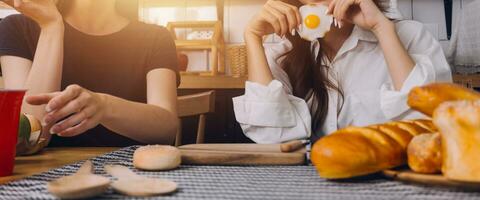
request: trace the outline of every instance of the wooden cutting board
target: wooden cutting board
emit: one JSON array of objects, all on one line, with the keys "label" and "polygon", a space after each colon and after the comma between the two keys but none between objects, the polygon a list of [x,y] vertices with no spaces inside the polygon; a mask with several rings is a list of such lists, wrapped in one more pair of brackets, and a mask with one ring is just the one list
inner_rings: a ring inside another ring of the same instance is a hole
[{"label": "wooden cutting board", "polygon": [[462,182],[450,180],[440,174],[423,174],[414,172],[409,169],[391,169],[389,170],[384,170],[383,173],[386,176],[398,180],[412,183],[416,183],[420,184],[438,186],[451,187],[472,190],[476,190],[476,191],[480,190],[480,182],[478,183],[466,182]]},{"label": "wooden cutting board", "polygon": [[279,144],[192,144],[181,146],[179,148],[182,154],[182,164],[207,165],[300,165],[304,164],[306,160],[305,156],[306,152],[305,147],[294,152],[286,153],[281,152]]}]

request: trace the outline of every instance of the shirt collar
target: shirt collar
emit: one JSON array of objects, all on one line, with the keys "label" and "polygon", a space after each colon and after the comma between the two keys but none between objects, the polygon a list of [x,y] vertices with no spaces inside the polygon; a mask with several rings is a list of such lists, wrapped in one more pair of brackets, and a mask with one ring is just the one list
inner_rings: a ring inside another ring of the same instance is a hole
[{"label": "shirt collar", "polygon": [[[370,31],[361,28],[357,26],[354,26],[354,27],[351,34],[344,43],[337,54],[335,59],[334,60],[338,57],[342,56],[345,53],[353,49],[357,46],[359,41],[364,41],[377,43],[379,41],[378,40],[374,34]],[[318,40],[316,40],[311,42],[311,49],[315,54],[313,55],[317,56],[318,54],[320,45]]]},{"label": "shirt collar", "polygon": [[350,37],[354,37],[360,40],[371,42],[378,42],[378,40],[374,34],[371,31],[363,29],[358,26],[355,26]]}]

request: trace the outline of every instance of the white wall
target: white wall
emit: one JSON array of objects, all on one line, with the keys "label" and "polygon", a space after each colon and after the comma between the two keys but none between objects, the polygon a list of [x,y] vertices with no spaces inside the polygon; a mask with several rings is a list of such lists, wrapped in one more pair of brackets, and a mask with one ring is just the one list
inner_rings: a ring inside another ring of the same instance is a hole
[{"label": "white wall", "polygon": [[8,9],[0,8],[0,18],[3,18],[7,16],[12,14],[16,14],[17,12],[11,9]]}]

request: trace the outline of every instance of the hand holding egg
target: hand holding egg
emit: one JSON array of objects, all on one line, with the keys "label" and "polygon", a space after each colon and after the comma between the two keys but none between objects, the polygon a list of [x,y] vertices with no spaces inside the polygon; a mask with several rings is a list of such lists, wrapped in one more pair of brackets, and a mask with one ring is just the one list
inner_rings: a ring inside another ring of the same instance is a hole
[{"label": "hand holding egg", "polygon": [[274,33],[282,37],[289,33],[294,34],[298,32],[302,38],[311,41],[315,40],[315,39],[324,37],[325,33],[329,31],[333,20],[332,16],[326,14],[328,7],[318,4],[314,4],[302,6],[300,9],[294,6],[281,1],[269,0],[264,6],[261,12],[256,15],[247,27],[245,34],[248,35],[253,35],[260,38],[266,35]]},{"label": "hand holding egg", "polygon": [[332,0],[329,5],[327,13],[333,15],[333,16],[340,28],[347,22],[352,23],[359,26],[364,29],[370,30],[374,32],[378,29],[385,24],[390,22],[388,19],[381,11],[374,2],[373,0]]},{"label": "hand holding egg", "polygon": [[275,33],[280,36],[284,36],[288,33],[290,33],[295,29],[301,24],[301,17],[297,7],[283,2],[281,1],[269,0],[264,6],[262,10],[252,19],[246,29],[245,35],[253,35],[260,38],[266,35],[270,34]]}]

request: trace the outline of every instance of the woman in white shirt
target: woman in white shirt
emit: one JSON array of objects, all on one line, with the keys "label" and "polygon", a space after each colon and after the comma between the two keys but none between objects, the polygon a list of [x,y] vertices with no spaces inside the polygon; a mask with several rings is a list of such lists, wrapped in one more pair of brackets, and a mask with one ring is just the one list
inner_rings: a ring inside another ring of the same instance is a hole
[{"label": "woman in white shirt", "polygon": [[[376,0],[294,0],[282,1],[270,0],[250,22],[244,34],[248,52],[249,81],[247,81],[245,95],[234,98],[234,107],[237,120],[241,125],[244,132],[249,138],[258,143],[277,143],[297,139],[310,139],[314,141],[323,135],[331,133],[336,130],[348,126],[362,126],[394,120],[417,118],[424,117],[419,113],[410,110],[406,104],[407,94],[412,87],[438,81],[451,82],[451,71],[439,43],[420,23],[413,21],[391,21],[381,11]],[[298,35],[290,33],[302,22],[298,9],[302,4],[323,3],[329,6],[328,13],[333,15],[336,21],[325,37],[312,42],[301,39]],[[279,44],[265,49],[261,38],[273,33],[286,38]]]}]

